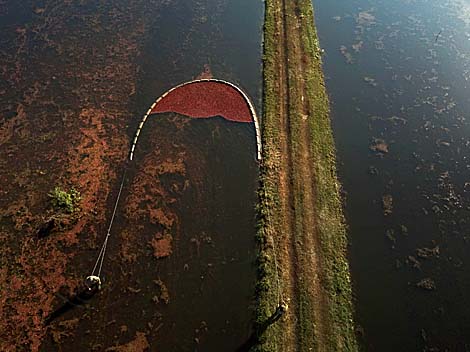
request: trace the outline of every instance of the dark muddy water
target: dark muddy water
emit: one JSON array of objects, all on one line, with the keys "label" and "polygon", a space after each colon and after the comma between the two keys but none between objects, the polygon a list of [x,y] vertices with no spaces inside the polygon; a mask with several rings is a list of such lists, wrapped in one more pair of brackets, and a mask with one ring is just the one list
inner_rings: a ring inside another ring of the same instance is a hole
[{"label": "dark muddy water", "polygon": [[[234,350],[246,340],[250,334],[255,274],[254,262],[255,196],[257,181],[256,145],[253,124],[230,123],[220,118],[205,120],[192,120],[179,116],[165,114],[152,116],[144,129],[142,144],[137,147],[134,175],[145,174],[149,157],[155,149],[159,152],[153,162],[184,160],[184,170],[170,170],[159,177],[159,181],[170,193],[165,201],[177,224],[171,228],[173,253],[166,259],[158,261],[155,269],[170,293],[169,304],[160,303],[155,310],[161,315],[161,329],[155,335],[155,344],[160,350],[175,351],[209,351]],[[156,97],[176,84],[195,78],[201,71],[209,69],[215,78],[228,80],[238,85],[249,94],[259,111],[261,92],[261,51],[262,3],[258,1],[181,1],[163,8],[150,32],[142,60],[142,71],[139,88],[141,93],[136,102],[136,110],[143,113]],[[139,270],[148,283],[155,279],[143,265]],[[146,235],[152,237],[159,226],[144,230]],[[172,198],[178,199],[174,204]]]},{"label": "dark muddy water", "polygon": [[454,1],[367,1],[314,1],[321,45],[325,49],[324,64],[332,104],[333,122],[340,164],[339,170],[346,197],[346,214],[349,225],[350,255],[360,339],[366,351],[470,351],[470,263],[469,258],[470,158],[470,101],[468,93],[470,73],[470,3],[464,0]]},{"label": "dark muddy water", "polygon": [[[135,174],[137,183],[142,172],[147,173],[149,164],[170,165],[157,177],[161,186],[156,193],[156,206],[150,205],[149,209],[165,209],[164,213],[176,220],[170,227],[148,224],[141,234],[151,240],[157,234],[169,234],[172,238],[173,253],[156,265],[144,260],[137,270],[139,279],[151,284],[156,276],[166,285],[170,296],[168,302],[159,302],[157,310],[161,313],[161,330],[157,336],[157,345],[166,350],[178,351],[199,350],[235,350],[250,332],[251,306],[253,291],[253,230],[254,226],[253,205],[256,201],[257,165],[252,161],[255,150],[253,129],[249,124],[230,123],[219,118],[210,120],[189,120],[185,117],[171,117],[160,116],[151,120],[136,155],[146,156],[136,162]],[[168,191],[161,198],[160,188]],[[145,308],[146,298],[143,294],[142,304]],[[135,223],[135,217],[130,215],[131,224]],[[154,159],[154,150],[160,150]],[[177,167],[182,160],[182,168]]]},{"label": "dark muddy water", "polygon": [[[150,346],[163,351],[233,351],[249,337],[251,326],[255,271],[254,265],[255,194],[257,182],[257,168],[254,130],[251,124],[231,123],[222,119],[197,120],[167,115],[153,115],[145,125],[130,172],[121,211],[126,215],[118,218],[115,231],[121,236],[113,246],[112,267],[108,266],[107,273],[111,281],[106,302],[102,302],[96,313],[101,321],[98,325],[94,318],[77,328],[76,344],[87,348],[95,338],[87,338],[87,330],[100,331],[103,337],[100,342],[104,347],[116,344],[113,334],[102,329],[102,324],[111,324],[114,330],[127,329],[123,341],[143,331]],[[206,68],[216,77],[236,83],[248,92],[259,108],[261,84],[260,69],[262,2],[240,1],[174,1],[162,8],[151,29],[142,56],[140,80],[135,106],[136,116],[140,116],[158,95],[175,85],[194,78]],[[165,247],[170,237],[169,253],[155,253]],[[137,126],[137,119],[130,124],[130,133]],[[157,211],[156,220],[147,213]],[[128,242],[128,248],[118,242]]]},{"label": "dark muddy water", "polygon": [[[95,351],[153,350],[168,351],[231,351],[243,344],[250,335],[253,315],[252,307],[255,278],[254,256],[255,210],[258,169],[254,128],[252,124],[230,122],[219,118],[197,120],[170,114],[153,115],[145,125],[135,155],[135,161],[130,164],[103,271],[105,280],[102,291],[87,302],[75,301],[68,305],[64,296],[57,293],[56,313],[40,350]],[[211,72],[214,77],[235,83],[248,93],[259,112],[261,95],[261,38],[263,5],[261,1],[203,0],[197,1],[163,1],[157,12],[149,7],[148,12],[152,17],[136,32],[142,37],[136,62],[132,62],[138,80],[131,104],[133,112],[128,121],[128,138],[133,135],[143,114],[156,98],[171,87],[194,78],[204,71]],[[90,267],[99,251],[87,250],[74,259],[74,279],[80,277],[79,269]],[[9,7],[11,14],[17,13],[16,23],[27,22],[31,12],[31,6],[24,7]],[[117,181],[108,200],[110,210],[119,186]],[[98,232],[104,239],[106,224],[101,224]],[[89,102],[94,100],[93,93],[89,91]],[[79,23],[74,23],[78,34],[80,30]],[[74,104],[62,100],[61,104]]]},{"label": "dark muddy water", "polygon": [[[207,119],[195,119],[167,114],[152,116],[146,124],[136,149],[135,160],[130,166],[118,218],[109,247],[104,272],[105,283],[101,292],[90,300],[86,310],[76,308],[58,318],[56,324],[79,318],[74,330],[65,341],[73,346],[72,350],[98,350],[132,342],[131,351],[143,351],[147,345],[165,351],[234,351],[250,336],[252,313],[251,305],[254,288],[254,245],[253,241],[255,193],[257,182],[257,164],[254,160],[255,153],[254,130],[250,124],[227,122],[221,118]],[[49,341],[44,350],[62,346]]]}]

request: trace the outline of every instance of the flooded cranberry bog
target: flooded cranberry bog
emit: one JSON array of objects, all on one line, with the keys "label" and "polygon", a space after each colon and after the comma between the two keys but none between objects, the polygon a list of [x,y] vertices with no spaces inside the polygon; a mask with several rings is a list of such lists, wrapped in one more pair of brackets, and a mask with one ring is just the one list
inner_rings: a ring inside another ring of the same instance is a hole
[{"label": "flooded cranberry bog", "polygon": [[[258,110],[261,87],[260,67],[262,4],[249,1],[154,1],[72,2],[70,3],[40,2],[0,3],[1,42],[0,121],[0,283],[0,350],[134,351],[155,350],[187,351],[200,350],[209,351],[234,350],[250,336],[253,316],[255,207],[258,169],[255,131],[252,124],[229,121],[223,118],[195,119],[172,113],[151,114],[143,129],[131,164],[127,160],[132,139],[142,116],[157,97],[177,84],[210,74],[238,85],[249,95]],[[128,169],[102,272],[102,290],[92,297],[77,296],[99,253],[119,188],[121,172],[127,164]],[[71,200],[72,208],[62,208],[52,201],[51,193],[56,187],[70,194],[72,189],[80,193],[80,201]]]},{"label": "flooded cranberry bog", "polygon": [[356,305],[358,332],[365,351],[468,351],[470,347],[470,317],[469,292],[470,288],[469,237],[470,186],[469,181],[469,119],[470,103],[468,98],[470,9],[467,1],[327,1],[314,1],[320,40],[325,50],[324,58],[328,89],[331,95],[333,124],[337,145],[341,179],[345,193],[347,221],[349,225],[350,259]]}]

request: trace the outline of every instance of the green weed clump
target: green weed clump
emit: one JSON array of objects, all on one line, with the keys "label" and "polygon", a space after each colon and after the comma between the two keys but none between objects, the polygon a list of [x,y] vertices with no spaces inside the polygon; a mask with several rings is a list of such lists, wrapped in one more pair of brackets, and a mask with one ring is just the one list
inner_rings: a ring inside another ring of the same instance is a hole
[{"label": "green weed clump", "polygon": [[60,187],[56,186],[48,195],[50,199],[51,204],[56,210],[66,212],[64,213],[72,214],[78,211],[79,207],[79,203],[81,199],[80,192],[72,188],[69,192],[65,191]]}]

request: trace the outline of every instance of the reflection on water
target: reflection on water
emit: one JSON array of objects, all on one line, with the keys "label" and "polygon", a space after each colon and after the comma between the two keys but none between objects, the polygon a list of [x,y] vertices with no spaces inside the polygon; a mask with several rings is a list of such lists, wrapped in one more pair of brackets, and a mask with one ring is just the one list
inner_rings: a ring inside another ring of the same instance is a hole
[{"label": "reflection on water", "polygon": [[463,351],[470,348],[470,307],[468,295],[470,291],[470,263],[468,259],[470,226],[468,218],[470,207],[470,138],[468,81],[470,77],[470,5],[467,1],[408,0],[394,1],[319,1],[314,1],[320,40],[326,51],[324,58],[328,87],[332,100],[333,122],[338,152],[342,182],[346,193],[346,207],[351,245],[350,252],[356,299],[358,329],[367,350],[387,351],[442,350]]}]

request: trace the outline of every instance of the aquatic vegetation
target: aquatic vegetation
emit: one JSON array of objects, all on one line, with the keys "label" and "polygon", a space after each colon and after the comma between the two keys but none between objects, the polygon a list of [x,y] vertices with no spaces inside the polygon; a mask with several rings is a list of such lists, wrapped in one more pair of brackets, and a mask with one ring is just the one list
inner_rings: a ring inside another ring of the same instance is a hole
[{"label": "aquatic vegetation", "polygon": [[362,79],[371,86],[376,87],[378,84],[374,78],[368,77],[367,76]]},{"label": "aquatic vegetation", "polygon": [[369,11],[362,11],[357,15],[356,20],[357,24],[360,25],[368,26],[376,23],[375,18],[376,17],[372,14],[372,10],[367,10]]},{"label": "aquatic vegetation", "polygon": [[341,45],[339,49],[341,53],[344,57],[345,58],[347,63],[350,64],[354,63],[354,59],[352,55],[348,50],[346,46],[342,45]]},{"label": "aquatic vegetation", "polygon": [[150,243],[154,251],[153,254],[157,259],[168,257],[172,252],[172,245],[173,237],[169,234],[162,235],[158,233],[156,237],[151,239]]},{"label": "aquatic vegetation", "polygon": [[68,192],[62,189],[61,187],[57,186],[48,194],[48,196],[52,205],[56,210],[63,211],[70,214],[75,213],[79,209],[79,205],[81,198],[80,192],[72,188]]}]

